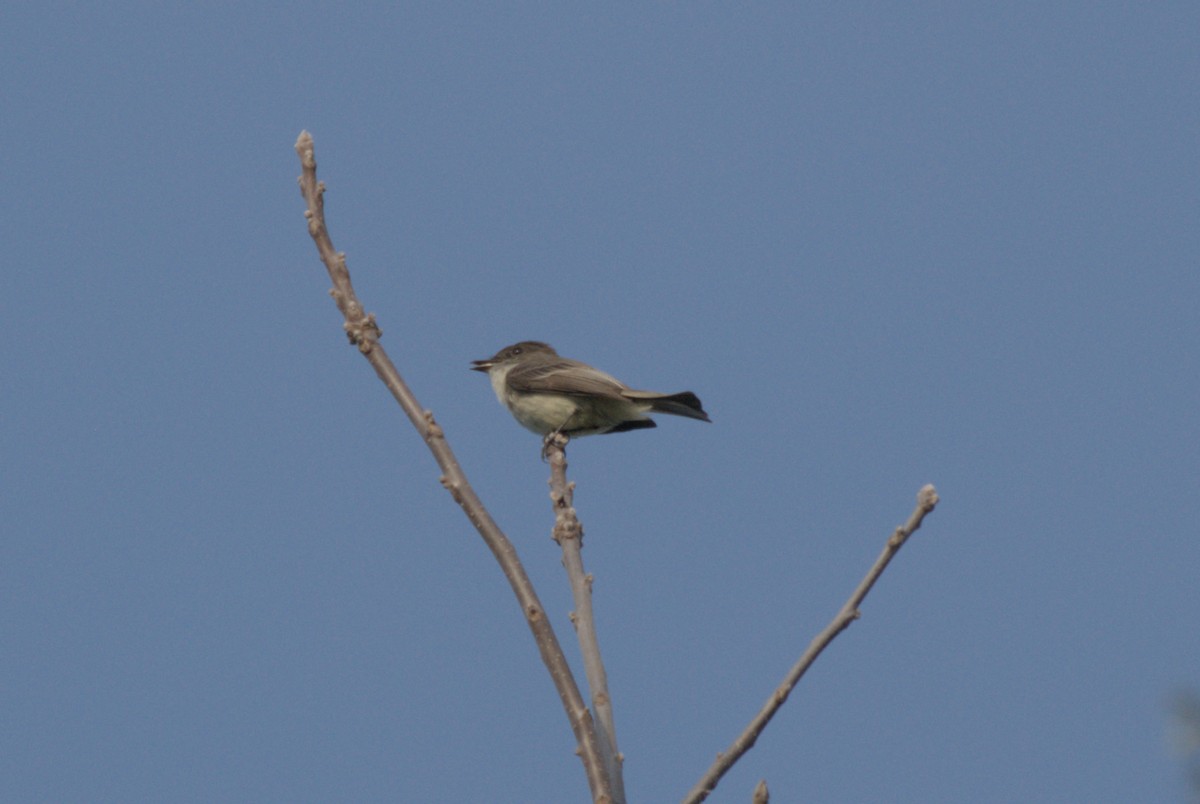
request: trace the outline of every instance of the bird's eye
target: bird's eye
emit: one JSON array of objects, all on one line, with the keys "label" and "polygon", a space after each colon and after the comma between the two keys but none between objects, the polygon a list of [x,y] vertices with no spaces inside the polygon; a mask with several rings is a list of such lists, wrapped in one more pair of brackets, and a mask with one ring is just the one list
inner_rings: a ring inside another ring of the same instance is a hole
[{"label": "bird's eye", "polygon": [[512,349],[512,353],[515,357],[515,355],[520,355],[523,351],[523,349],[519,347],[515,347],[517,348]]}]

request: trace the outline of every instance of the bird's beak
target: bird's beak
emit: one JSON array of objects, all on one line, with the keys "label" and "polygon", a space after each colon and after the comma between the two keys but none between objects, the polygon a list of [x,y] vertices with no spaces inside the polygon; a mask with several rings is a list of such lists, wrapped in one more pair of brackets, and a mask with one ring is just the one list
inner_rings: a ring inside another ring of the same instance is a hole
[{"label": "bird's beak", "polygon": [[471,370],[483,372],[488,372],[494,364],[492,360],[487,359],[485,360],[478,360],[472,361],[472,365]]}]

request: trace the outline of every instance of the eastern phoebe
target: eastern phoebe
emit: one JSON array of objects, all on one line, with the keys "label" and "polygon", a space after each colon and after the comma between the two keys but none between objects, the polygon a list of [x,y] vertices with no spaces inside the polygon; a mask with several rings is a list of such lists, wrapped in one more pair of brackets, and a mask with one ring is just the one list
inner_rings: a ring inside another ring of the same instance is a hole
[{"label": "eastern phoebe", "polygon": [[586,364],[561,357],[546,343],[525,340],[501,350],[491,358],[473,361],[472,370],[487,372],[498,399],[522,426],[542,436],[560,432],[572,437],[620,432],[655,427],[656,423],[645,415],[652,412],[677,415],[710,422],[696,394],[688,391],[666,394],[631,389],[613,377]]}]

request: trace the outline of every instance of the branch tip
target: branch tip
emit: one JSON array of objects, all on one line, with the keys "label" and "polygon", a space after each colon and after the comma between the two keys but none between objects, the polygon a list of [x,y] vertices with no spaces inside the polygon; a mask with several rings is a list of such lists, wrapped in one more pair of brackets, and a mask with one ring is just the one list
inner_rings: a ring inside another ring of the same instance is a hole
[{"label": "branch tip", "polygon": [[927,484],[919,490],[917,497],[918,503],[926,512],[932,511],[940,501],[939,496],[935,488],[932,484]]}]

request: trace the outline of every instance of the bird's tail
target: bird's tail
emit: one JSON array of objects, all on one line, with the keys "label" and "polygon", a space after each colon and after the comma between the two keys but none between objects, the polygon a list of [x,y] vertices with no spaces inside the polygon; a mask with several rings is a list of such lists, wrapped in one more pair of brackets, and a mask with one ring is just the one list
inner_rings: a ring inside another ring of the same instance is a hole
[{"label": "bird's tail", "polygon": [[643,391],[627,391],[622,394],[628,398],[645,402],[649,404],[654,412],[669,414],[710,422],[712,421],[703,409],[701,401],[694,393],[688,391],[671,394],[661,394]]}]

